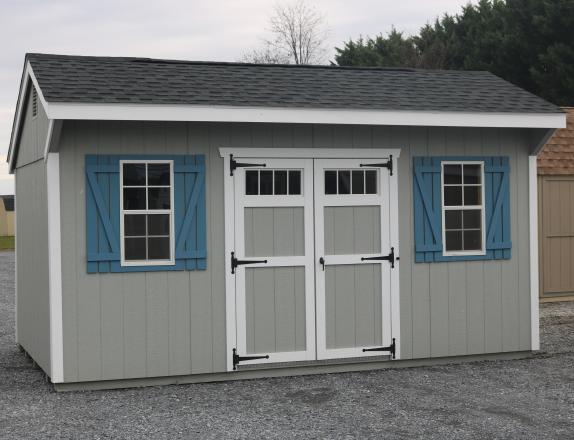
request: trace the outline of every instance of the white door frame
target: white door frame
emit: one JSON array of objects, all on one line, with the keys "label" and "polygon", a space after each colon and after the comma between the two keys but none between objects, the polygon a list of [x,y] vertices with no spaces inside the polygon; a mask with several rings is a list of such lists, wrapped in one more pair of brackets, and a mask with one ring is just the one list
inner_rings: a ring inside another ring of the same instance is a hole
[{"label": "white door frame", "polygon": [[[231,261],[230,256],[235,247],[235,220],[234,179],[230,174],[230,156],[246,158],[308,158],[312,159],[327,158],[343,158],[350,159],[371,158],[382,159],[392,157],[394,177],[398,174],[398,159],[401,152],[400,148],[343,149],[323,148],[236,148],[225,147],[219,148],[219,152],[224,161],[223,173],[224,197],[225,249],[225,281],[226,303],[226,347],[227,371],[233,371],[233,363],[232,348],[237,347],[235,275],[231,274]],[[395,261],[395,269],[391,271],[391,332],[395,339],[396,359],[400,359],[400,316],[399,261]],[[399,256],[398,235],[399,231],[398,216],[398,178],[394,178],[389,181],[390,234],[396,242],[391,241],[390,245],[395,248],[395,254]]]},{"label": "white door frame", "polygon": [[[299,361],[315,359],[315,298],[313,234],[313,159],[258,158],[256,162],[265,162],[266,168],[273,169],[302,169],[301,195],[246,195],[245,186],[245,168],[239,168],[235,170],[235,238],[235,255],[237,259],[258,260],[264,257],[267,262],[260,264],[250,264],[249,268],[266,267],[305,267],[305,321],[306,349],[301,351],[270,353],[247,353],[245,270],[246,266],[238,266],[235,270],[236,320],[236,346],[238,354],[258,357],[268,355],[269,359],[248,360],[242,361],[242,365]],[[244,215],[239,214],[249,207],[302,207],[304,211],[304,256],[245,256],[244,227]],[[237,160],[246,160],[237,156]]]},{"label": "white door frame", "polygon": [[[376,194],[325,194],[324,181],[324,169],[361,169],[361,164],[377,162],[383,162],[380,157],[357,159],[319,159],[314,161],[315,197],[315,238],[316,272],[317,354],[318,360],[357,357],[380,356],[388,353],[376,351],[363,352],[363,348],[376,348],[373,346],[330,349],[326,347],[326,307],[325,274],[324,266],[372,264],[379,264],[381,268],[381,330],[382,339],[381,346],[390,346],[394,335],[391,326],[392,319],[391,300],[391,272],[396,270],[397,266],[392,270],[389,261],[362,261],[361,257],[374,257],[388,254],[391,249],[390,209],[389,184],[393,178],[386,169],[377,167],[369,168],[376,169],[378,174]],[[373,254],[326,255],[325,248],[324,217],[325,207],[336,206],[380,206],[380,212],[380,252]],[[318,260],[324,256],[323,264]]]}]

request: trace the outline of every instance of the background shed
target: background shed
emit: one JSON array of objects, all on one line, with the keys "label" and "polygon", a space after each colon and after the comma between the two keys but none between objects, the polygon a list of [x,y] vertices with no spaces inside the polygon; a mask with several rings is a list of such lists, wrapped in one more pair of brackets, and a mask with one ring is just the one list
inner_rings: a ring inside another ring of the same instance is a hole
[{"label": "background shed", "polygon": [[540,277],[540,297],[542,302],[549,301],[574,300],[574,107],[567,107],[562,109],[567,112],[567,128],[558,129],[548,141],[538,158],[539,229]]}]

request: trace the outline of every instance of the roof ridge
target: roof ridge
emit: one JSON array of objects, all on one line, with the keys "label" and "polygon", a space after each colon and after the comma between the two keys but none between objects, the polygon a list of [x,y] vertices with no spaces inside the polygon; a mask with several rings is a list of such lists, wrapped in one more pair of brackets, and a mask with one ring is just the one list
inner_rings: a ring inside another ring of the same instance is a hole
[{"label": "roof ridge", "polygon": [[170,64],[193,65],[220,66],[252,67],[275,68],[305,69],[346,70],[384,71],[397,72],[463,74],[493,74],[485,70],[466,70],[444,69],[429,69],[410,67],[359,66],[341,66],[333,64],[326,65],[314,64],[278,64],[252,63],[225,61],[192,60],[167,59],[143,57],[105,56],[83,55],[53,54],[47,53],[26,53],[26,59],[38,57],[55,58],[86,60],[96,60],[102,62],[111,62],[118,61],[155,64]]}]

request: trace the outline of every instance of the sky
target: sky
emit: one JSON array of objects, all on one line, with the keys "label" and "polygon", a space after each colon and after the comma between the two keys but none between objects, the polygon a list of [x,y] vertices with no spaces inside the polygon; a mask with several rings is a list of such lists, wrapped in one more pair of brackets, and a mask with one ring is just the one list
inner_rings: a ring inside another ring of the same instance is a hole
[{"label": "sky", "polygon": [[[3,163],[8,147],[25,53],[35,52],[78,55],[129,56],[193,60],[238,61],[244,53],[261,45],[261,39],[268,35],[268,21],[276,1],[264,0],[163,0],[158,2],[142,0],[0,0],[1,12],[0,19],[0,159]],[[333,60],[334,48],[353,38],[387,33],[393,27],[408,34],[414,34],[426,23],[445,13],[458,13],[469,0],[307,0],[308,4],[324,15],[329,30],[327,43],[329,60]],[[10,190],[12,182],[6,175],[6,167],[0,164],[0,194]]]}]

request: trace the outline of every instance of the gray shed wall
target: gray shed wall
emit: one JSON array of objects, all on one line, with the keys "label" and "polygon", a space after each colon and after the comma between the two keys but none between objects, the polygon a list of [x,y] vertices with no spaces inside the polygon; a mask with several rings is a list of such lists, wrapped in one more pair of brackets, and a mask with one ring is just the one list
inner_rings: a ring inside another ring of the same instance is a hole
[{"label": "gray shed wall", "polygon": [[[401,357],[405,359],[530,350],[529,231],[528,220],[528,135],[520,130],[309,125],[68,121],[64,124],[60,145],[64,338],[64,379],[68,382],[222,372],[226,367],[224,249],[223,162],[218,153],[218,147],[331,148],[359,148],[398,147],[402,149],[399,165],[399,194],[401,313]],[[208,263],[206,271],[86,274],[84,154],[206,154],[207,226]],[[511,183],[512,260],[502,261],[415,264],[413,255],[412,182],[412,155],[502,154],[510,156]]]},{"label": "gray shed wall", "polygon": [[[16,277],[17,299],[17,341],[42,368],[46,372],[50,375],[50,331],[48,238],[46,176],[46,165],[42,158],[48,126],[46,115],[39,100],[37,118],[32,118],[31,105],[26,106],[15,171],[16,235],[17,270]],[[28,103],[32,99],[28,95]]]}]

